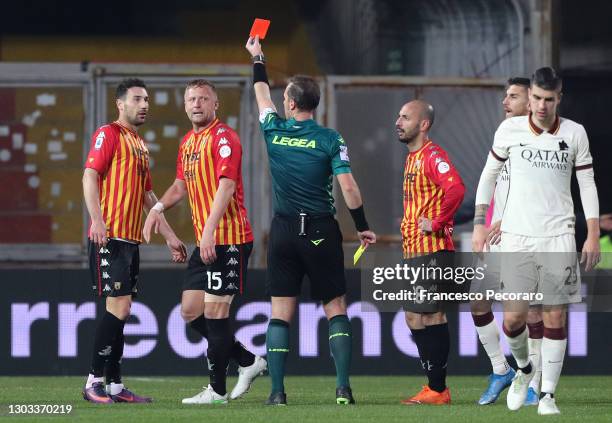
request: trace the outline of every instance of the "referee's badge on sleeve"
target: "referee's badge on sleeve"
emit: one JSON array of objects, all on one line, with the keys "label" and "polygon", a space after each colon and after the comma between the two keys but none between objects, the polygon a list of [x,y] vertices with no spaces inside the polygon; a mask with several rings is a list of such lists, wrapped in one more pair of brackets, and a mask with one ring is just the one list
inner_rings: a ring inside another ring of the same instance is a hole
[{"label": "referee's badge on sleeve", "polygon": [[349,158],[348,151],[348,147],[344,145],[343,145],[341,146],[340,147],[340,159],[343,161],[350,161]]}]

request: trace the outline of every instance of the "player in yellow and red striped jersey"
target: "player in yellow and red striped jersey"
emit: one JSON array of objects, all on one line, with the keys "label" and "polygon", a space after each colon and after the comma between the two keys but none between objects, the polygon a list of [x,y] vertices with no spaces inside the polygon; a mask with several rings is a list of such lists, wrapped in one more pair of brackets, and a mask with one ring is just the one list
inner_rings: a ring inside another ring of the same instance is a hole
[{"label": "player in yellow and red striped jersey", "polygon": [[[454,248],[452,239],[453,217],[463,199],[465,188],[461,178],[444,150],[429,139],[428,134],[434,120],[434,108],[424,101],[416,100],[406,104],[401,108],[396,124],[399,141],[407,145],[409,152],[406,162],[404,174],[404,214],[401,226],[404,258],[411,267],[443,267],[452,266],[452,255]],[[405,305],[406,320],[418,349],[423,368],[428,378],[428,383],[418,394],[403,401],[405,405],[426,404],[451,404],[450,392],[446,384],[446,372],[450,341],[448,326],[442,303],[418,297]],[[444,291],[443,283],[424,279],[412,282],[415,295]]]},{"label": "player in yellow and red striped jersey", "polygon": [[[210,373],[210,384],[204,391],[182,401],[187,404],[214,404],[227,402],[228,398],[235,399],[246,393],[253,379],[266,369],[266,360],[254,355],[233,337],[229,322],[229,310],[234,295],[242,292],[246,279],[246,271],[253,242],[253,236],[244,205],[243,183],[241,174],[242,148],[239,138],[235,131],[216,117],[218,98],[214,85],[207,80],[193,80],[187,86],[185,92],[185,110],[194,128],[183,137],[179,147],[176,180],[149,214],[144,226],[144,237],[148,240],[152,229],[156,228],[164,210],[174,206],[188,195],[197,245],[189,261],[181,301],[181,312],[184,319],[195,330],[208,340],[207,356]],[[239,364],[239,379],[231,394],[226,393],[226,371],[230,358]]]},{"label": "player in yellow and red striped jersey", "polygon": [[[148,111],[148,97],[145,84],[137,79],[126,79],[118,87],[115,95],[120,117],[113,123],[100,127],[93,135],[90,151],[86,160],[83,180],[84,196],[91,220],[89,232],[89,259],[94,291],[100,297],[105,297],[106,312],[99,322],[95,335],[91,369],[83,393],[84,400],[99,403],[126,402],[151,402],[150,398],[139,397],[125,388],[121,381],[120,365],[124,344],[123,328],[130,312],[132,297],[136,296],[139,267],[139,255],[138,244],[142,241],[141,232],[143,207],[151,208],[158,201],[152,191],[148,151],[144,142],[137,132],[138,127],[145,122]],[[174,261],[184,262],[186,258],[185,247],[163,219],[160,223],[161,234],[165,237]],[[104,387],[104,373],[106,373],[108,387]]]}]

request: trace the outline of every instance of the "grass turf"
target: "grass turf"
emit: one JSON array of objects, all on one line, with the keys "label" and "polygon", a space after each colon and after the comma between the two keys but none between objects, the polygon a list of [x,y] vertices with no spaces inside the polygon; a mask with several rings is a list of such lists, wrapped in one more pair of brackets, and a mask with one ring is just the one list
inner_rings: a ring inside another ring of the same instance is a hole
[{"label": "grass turf", "polygon": [[[406,406],[398,404],[400,400],[416,392],[424,381],[422,377],[352,377],[352,383],[357,406],[335,406],[335,379],[331,377],[299,377],[291,376],[286,379],[288,407],[267,407],[263,405],[270,387],[269,379],[265,376],[257,380],[251,390],[244,398],[225,405],[205,406],[187,406],[180,403],[181,398],[194,395],[208,379],[201,377],[155,377],[149,378],[125,377],[126,385],[135,392],[153,397],[155,402],[151,404],[120,404],[102,405],[90,404],[81,399],[80,390],[84,381],[84,377],[0,377],[0,419],[13,418],[17,421],[58,421],[153,422],[203,421],[207,422],[285,422],[289,423],[322,422],[412,422],[445,421],[474,423],[478,422],[497,423],[542,420],[550,417],[538,416],[536,407],[525,407],[517,412],[507,411],[504,392],[496,404],[488,406],[476,406],[476,401],[486,385],[486,377],[449,377],[452,399],[452,406]],[[612,421],[612,377],[577,377],[563,376],[556,396],[562,415],[553,417],[555,421]],[[35,415],[9,416],[9,404],[71,404],[73,409],[70,415]],[[230,390],[236,380],[231,377],[227,382]]]}]

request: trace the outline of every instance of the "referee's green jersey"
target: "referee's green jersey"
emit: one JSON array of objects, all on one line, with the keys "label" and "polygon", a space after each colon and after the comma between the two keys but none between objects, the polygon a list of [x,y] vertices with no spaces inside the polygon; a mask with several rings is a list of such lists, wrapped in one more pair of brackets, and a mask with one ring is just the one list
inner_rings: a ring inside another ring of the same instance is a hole
[{"label": "referee's green jersey", "polygon": [[259,118],[267,148],[273,184],[273,202],[274,212],[283,215],[294,215],[302,211],[314,216],[335,214],[335,210],[332,189],[333,175],[351,172],[347,147],[341,135],[334,130],[320,126],[313,120],[297,121],[293,119],[285,120],[271,109],[266,109]]}]

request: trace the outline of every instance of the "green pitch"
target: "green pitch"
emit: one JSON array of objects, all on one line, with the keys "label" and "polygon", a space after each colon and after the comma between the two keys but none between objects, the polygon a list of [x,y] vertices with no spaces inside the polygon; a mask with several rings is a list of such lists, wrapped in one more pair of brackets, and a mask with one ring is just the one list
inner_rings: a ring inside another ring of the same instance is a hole
[{"label": "green pitch", "polygon": [[[335,423],[350,422],[421,422],[437,421],[474,423],[479,422],[494,423],[544,420],[597,422],[612,421],[612,377],[562,377],[556,400],[563,415],[551,417],[538,416],[536,407],[529,407],[513,413],[506,409],[504,393],[496,405],[479,407],[475,403],[486,384],[486,377],[450,377],[449,382],[453,402],[451,406],[403,406],[398,401],[419,390],[424,379],[419,377],[352,377],[352,383],[357,406],[335,406],[334,377],[287,377],[286,384],[289,405],[285,407],[265,407],[263,403],[267,396],[270,385],[268,377],[257,379],[252,389],[244,398],[225,405],[207,406],[187,406],[180,403],[181,398],[191,396],[198,392],[208,379],[201,377],[184,377],[150,378],[124,377],[127,386],[139,394],[152,396],[156,402],[149,404],[123,404],[97,405],[88,403],[81,399],[80,390],[84,381],[84,377],[0,377],[0,420],[21,422],[30,421],[43,421],[158,422],[240,422],[244,423],[267,422],[300,423],[311,422],[322,423],[331,421]],[[69,404],[73,406],[71,415],[9,417],[9,404]],[[232,377],[227,384],[230,389],[236,381]]]}]

